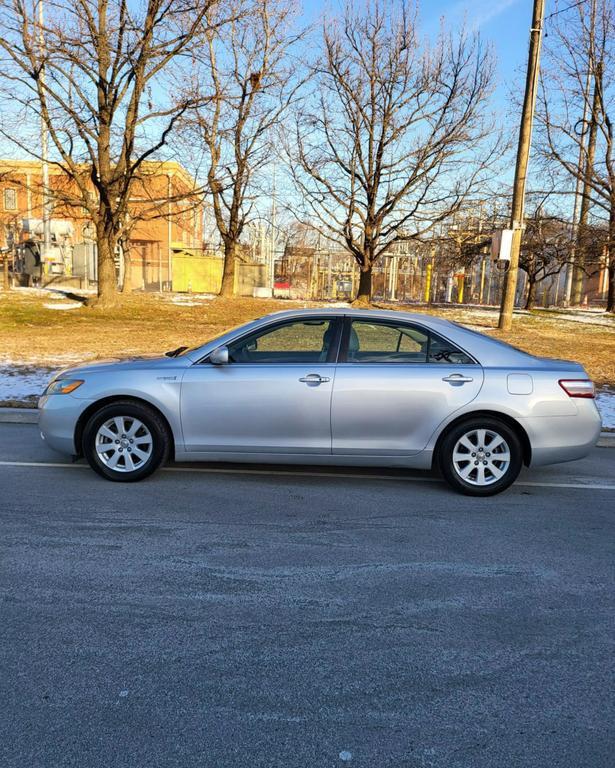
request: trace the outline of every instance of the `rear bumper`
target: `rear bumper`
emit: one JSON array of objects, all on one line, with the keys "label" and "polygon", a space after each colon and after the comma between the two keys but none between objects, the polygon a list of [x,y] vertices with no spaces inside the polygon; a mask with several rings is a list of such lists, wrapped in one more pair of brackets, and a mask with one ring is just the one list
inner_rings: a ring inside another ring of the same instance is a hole
[{"label": "rear bumper", "polygon": [[576,398],[577,414],[573,416],[549,416],[518,419],[526,431],[530,441],[532,454],[530,466],[538,466],[575,460],[585,457],[595,446],[600,436],[601,428],[601,420],[593,399]]},{"label": "rear bumper", "polygon": [[74,441],[75,430],[78,419],[83,412],[93,401],[74,398],[70,395],[49,395],[41,397],[38,404],[39,412],[38,422],[42,437],[51,448],[59,452],[70,455],[74,455],[80,452],[76,447]]}]

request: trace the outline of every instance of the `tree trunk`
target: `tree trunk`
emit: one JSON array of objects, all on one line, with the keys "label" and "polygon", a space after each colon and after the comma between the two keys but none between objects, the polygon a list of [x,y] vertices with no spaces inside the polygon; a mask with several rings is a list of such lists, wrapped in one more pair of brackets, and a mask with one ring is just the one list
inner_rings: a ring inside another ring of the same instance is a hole
[{"label": "tree trunk", "polygon": [[97,228],[97,241],[98,291],[98,299],[97,303],[100,305],[112,305],[117,303],[119,297],[117,280],[114,256],[117,243],[117,237],[107,228],[102,225]]},{"label": "tree trunk", "polygon": [[578,249],[576,255],[576,262],[574,266],[573,277],[573,282],[571,303],[574,307],[580,305],[582,301],[583,285],[585,274],[583,267],[585,260],[585,255],[583,249]]},{"label": "tree trunk", "polygon": [[357,295],[353,303],[360,304],[371,304],[372,284],[372,264],[368,263],[367,265],[361,267],[358,290]]},{"label": "tree trunk", "polygon": [[534,307],[536,295],[537,282],[528,276],[528,291],[525,306],[525,310],[530,310]]},{"label": "tree trunk", "polygon": [[219,295],[223,297],[233,297],[235,294],[235,278],[236,254],[237,244],[233,241],[224,243],[224,251],[225,257],[221,287]]},{"label": "tree trunk", "polygon": [[121,293],[130,293],[132,290],[132,264],[130,248],[126,240],[122,254],[123,264],[123,278],[121,288]]},{"label": "tree trunk", "polygon": [[607,269],[608,279],[607,302],[606,311],[610,313],[615,313],[615,201],[612,197],[609,227],[609,238],[607,248]]}]

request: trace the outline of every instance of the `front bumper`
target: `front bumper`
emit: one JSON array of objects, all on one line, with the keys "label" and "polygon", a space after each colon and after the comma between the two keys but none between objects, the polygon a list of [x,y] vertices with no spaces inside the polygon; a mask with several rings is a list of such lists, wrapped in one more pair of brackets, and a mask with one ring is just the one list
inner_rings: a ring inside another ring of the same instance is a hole
[{"label": "front bumper", "polygon": [[75,447],[74,437],[77,423],[81,415],[94,400],[75,399],[72,395],[55,394],[42,396],[38,401],[39,417],[38,422],[42,437],[51,448],[65,454],[75,455],[81,452]]}]

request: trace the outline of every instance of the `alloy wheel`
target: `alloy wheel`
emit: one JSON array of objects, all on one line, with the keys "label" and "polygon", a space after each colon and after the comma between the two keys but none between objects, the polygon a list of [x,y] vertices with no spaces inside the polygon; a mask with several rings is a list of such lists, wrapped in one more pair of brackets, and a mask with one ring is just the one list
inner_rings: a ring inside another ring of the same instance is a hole
[{"label": "alloy wheel", "polygon": [[133,472],[143,467],[152,456],[153,448],[153,440],[151,432],[143,422],[134,417],[119,415],[107,420],[99,427],[95,437],[95,448],[100,461],[107,467],[115,472],[128,473]]},{"label": "alloy wheel", "polygon": [[454,446],[452,459],[455,472],[464,482],[477,486],[488,486],[494,484],[504,476],[510,467],[511,459],[510,447],[504,438],[498,432],[488,429],[471,429],[460,437]]}]

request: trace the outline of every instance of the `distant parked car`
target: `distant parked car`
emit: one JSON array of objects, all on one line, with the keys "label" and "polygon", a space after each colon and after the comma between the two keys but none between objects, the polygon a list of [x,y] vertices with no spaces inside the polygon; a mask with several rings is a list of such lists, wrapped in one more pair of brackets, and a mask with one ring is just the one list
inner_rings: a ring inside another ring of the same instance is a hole
[{"label": "distant parked car", "polygon": [[439,318],[399,312],[323,309],[278,313],[252,322],[194,349],[180,348],[160,358],[95,364],[65,370],[50,383],[39,404],[41,434],[51,447],[68,454],[84,455],[94,470],[109,480],[134,481],[145,478],[167,461],[221,461],[382,466],[424,469],[438,467],[450,486],[463,493],[482,497],[500,492],[514,482],[523,464],[535,466],[583,458],[596,443],[601,423],[594,401],[594,387],[581,364],[535,357],[494,339]]}]

